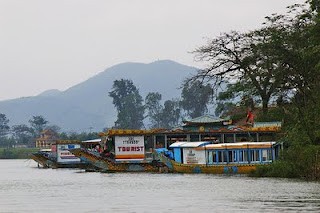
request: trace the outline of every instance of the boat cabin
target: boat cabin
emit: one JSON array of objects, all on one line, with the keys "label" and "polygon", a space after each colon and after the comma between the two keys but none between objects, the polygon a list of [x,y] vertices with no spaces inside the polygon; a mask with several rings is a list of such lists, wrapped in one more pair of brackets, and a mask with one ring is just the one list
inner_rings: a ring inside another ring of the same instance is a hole
[{"label": "boat cabin", "polygon": [[257,163],[261,164],[270,163],[277,158],[280,147],[276,142],[249,142],[227,143],[214,144],[210,142],[177,142],[172,144],[169,148],[173,153],[173,157],[176,162],[184,164],[203,164],[208,165],[231,164],[252,164]]},{"label": "boat cabin", "polygon": [[80,141],[74,140],[58,140],[52,145],[51,149],[52,153],[52,157],[55,158],[57,163],[61,163],[62,164],[67,163],[65,164],[72,163],[78,163],[80,162],[80,158],[78,158],[69,151],[70,149],[79,148],[80,148]]}]

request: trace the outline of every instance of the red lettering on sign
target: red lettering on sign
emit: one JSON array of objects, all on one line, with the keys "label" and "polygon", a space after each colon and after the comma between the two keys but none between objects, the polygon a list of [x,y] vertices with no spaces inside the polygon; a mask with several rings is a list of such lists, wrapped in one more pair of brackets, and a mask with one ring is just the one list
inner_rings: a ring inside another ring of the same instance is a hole
[{"label": "red lettering on sign", "polygon": [[119,152],[130,152],[128,151],[137,152],[142,152],[144,148],[143,146],[133,146],[131,147],[118,147]]}]

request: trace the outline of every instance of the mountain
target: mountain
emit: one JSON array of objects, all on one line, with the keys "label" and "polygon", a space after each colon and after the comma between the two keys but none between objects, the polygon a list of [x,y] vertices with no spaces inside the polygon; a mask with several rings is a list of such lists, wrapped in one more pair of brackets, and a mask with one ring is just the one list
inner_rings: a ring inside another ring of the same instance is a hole
[{"label": "mountain", "polygon": [[60,94],[62,92],[60,90],[54,89],[50,89],[52,90],[47,90],[38,95],[39,96],[56,96]]},{"label": "mountain", "polygon": [[150,92],[159,92],[162,96],[162,100],[167,100],[180,97],[181,91],[179,88],[183,80],[196,71],[196,68],[184,65],[168,60],[161,60],[149,64],[139,63],[124,63],[113,66],[83,82],[76,85],[64,91],[54,90],[48,90],[37,96],[0,101],[0,113],[4,113],[10,121],[9,125],[23,124],[27,124],[32,116],[41,115],[48,121],[50,125],[58,125],[64,131],[72,131],[79,132],[92,130],[101,132],[103,128],[113,126],[116,119],[116,111],[108,94],[111,90],[114,80],[126,79],[130,79],[139,90],[143,98]]}]

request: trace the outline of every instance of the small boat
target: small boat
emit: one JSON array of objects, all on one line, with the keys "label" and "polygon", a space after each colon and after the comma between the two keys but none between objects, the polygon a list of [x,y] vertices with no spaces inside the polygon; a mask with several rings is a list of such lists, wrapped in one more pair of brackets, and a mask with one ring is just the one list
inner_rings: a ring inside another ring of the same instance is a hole
[{"label": "small boat", "polygon": [[99,152],[86,149],[82,148],[76,148],[70,150],[72,153],[83,161],[88,163],[94,167],[98,168],[97,171],[104,172],[165,172],[166,168],[164,164],[156,160],[134,160],[130,159],[126,161],[124,160],[118,161],[115,157],[108,155],[108,157],[103,154],[105,153],[99,153]]},{"label": "small boat", "polygon": [[263,165],[272,163],[278,155],[280,145],[275,142],[247,142],[227,143],[213,144],[209,142],[200,141],[202,142],[177,142],[170,145],[171,150],[161,151],[157,153],[159,158],[168,168],[169,172],[186,173],[195,173],[218,174],[247,174],[256,169],[257,165]]},{"label": "small boat", "polygon": [[78,141],[74,141],[66,140],[68,141],[63,141],[59,140],[61,141],[57,141],[52,145],[51,149],[42,149],[37,152],[31,154],[31,159],[32,159],[38,163],[38,167],[49,168],[80,168],[85,169],[89,166],[88,165],[87,163],[82,161],[70,152],[69,149],[76,148],[80,147],[80,142]]},{"label": "small boat", "polygon": [[42,149],[37,152],[33,153],[30,155],[31,159],[32,159],[38,163],[38,167],[49,168],[52,164],[50,159],[51,153],[52,155],[52,150],[50,149]]}]

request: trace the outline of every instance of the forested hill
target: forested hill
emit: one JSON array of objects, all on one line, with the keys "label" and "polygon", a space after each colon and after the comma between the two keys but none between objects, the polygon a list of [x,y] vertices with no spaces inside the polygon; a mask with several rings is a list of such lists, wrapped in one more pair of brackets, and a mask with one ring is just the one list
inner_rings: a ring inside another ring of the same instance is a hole
[{"label": "forested hill", "polygon": [[162,96],[162,100],[166,100],[179,97],[181,92],[178,88],[180,87],[183,80],[195,72],[195,68],[187,66],[168,60],[161,60],[149,64],[137,63],[122,63],[109,68],[93,77],[64,91],[50,90],[44,92],[37,96],[10,100],[0,102],[0,113],[5,114],[10,121],[8,125],[27,124],[29,119],[36,115],[42,115],[45,119],[49,121],[49,125],[57,125],[65,131],[74,131],[78,132],[87,131],[92,127],[92,131],[101,131],[103,128],[112,126],[116,118],[116,112],[112,103],[112,99],[107,95],[112,87],[114,80],[129,79],[139,88],[140,93],[144,98],[148,92],[159,92]]}]

